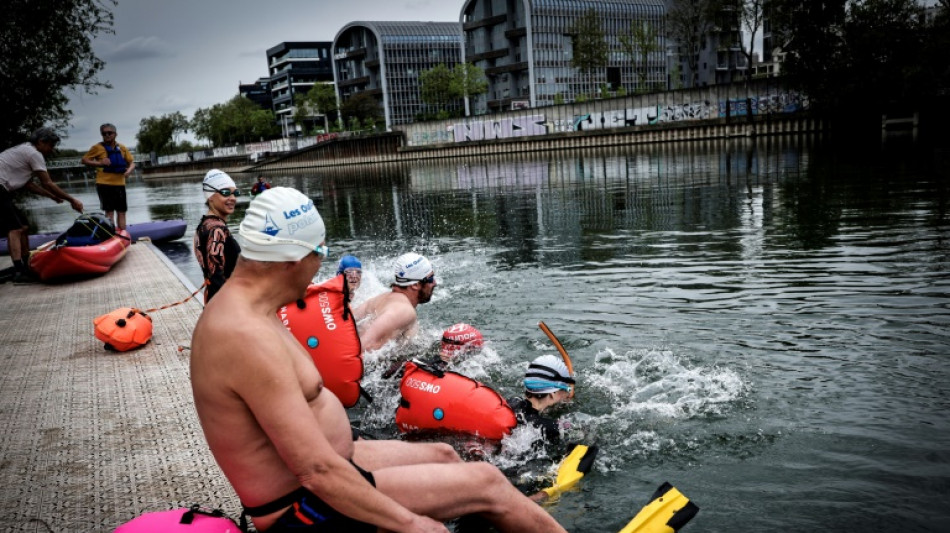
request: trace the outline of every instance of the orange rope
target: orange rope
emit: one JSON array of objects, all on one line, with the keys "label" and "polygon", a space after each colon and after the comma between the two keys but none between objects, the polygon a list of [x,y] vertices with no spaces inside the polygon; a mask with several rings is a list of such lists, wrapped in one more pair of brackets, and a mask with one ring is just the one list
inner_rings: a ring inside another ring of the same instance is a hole
[{"label": "orange rope", "polygon": [[142,311],[138,309],[132,309],[135,311],[144,313],[148,313],[173,307],[179,305],[183,304],[195,297],[199,293],[208,285],[210,284],[210,281],[206,279],[200,287],[193,293],[188,297],[182,300],[170,304],[155,308],[153,308]]}]

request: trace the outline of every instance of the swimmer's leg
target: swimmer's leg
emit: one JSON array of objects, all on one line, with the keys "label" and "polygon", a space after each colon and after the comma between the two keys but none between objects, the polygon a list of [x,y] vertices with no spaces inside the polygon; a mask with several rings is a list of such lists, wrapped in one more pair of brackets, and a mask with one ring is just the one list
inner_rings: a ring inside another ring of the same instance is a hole
[{"label": "swimmer's leg", "polygon": [[389,467],[421,464],[426,463],[460,463],[462,460],[450,445],[443,443],[432,443],[410,442],[395,440],[370,440],[360,439],[354,442],[353,462],[362,468],[372,472]]},{"label": "swimmer's leg", "polygon": [[470,463],[425,464],[387,468],[373,472],[379,490],[414,512],[444,521],[470,514],[480,514],[502,532],[552,532],[561,533],[566,532],[543,508],[530,500],[509,482],[499,469],[488,463],[474,462]]}]

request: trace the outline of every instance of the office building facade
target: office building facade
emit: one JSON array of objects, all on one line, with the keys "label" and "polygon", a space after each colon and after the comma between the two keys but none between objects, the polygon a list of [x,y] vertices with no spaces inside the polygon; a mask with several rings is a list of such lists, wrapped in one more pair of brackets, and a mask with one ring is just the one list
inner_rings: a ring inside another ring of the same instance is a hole
[{"label": "office building facade", "polygon": [[278,121],[286,131],[292,123],[295,96],[305,94],[317,83],[333,83],[333,73],[331,55],[331,42],[321,41],[319,42],[283,42],[267,50],[267,57],[272,108]]},{"label": "office building facade", "polygon": [[[489,82],[488,92],[474,98],[471,104],[473,114],[575,101],[579,95],[591,96],[607,85],[612,92],[621,87],[629,93],[644,87],[665,89],[667,85],[667,49],[665,25],[665,4],[663,0],[466,0],[460,13],[464,37],[463,61],[470,62],[483,69]],[[577,20],[590,10],[598,14],[609,52],[606,67],[593,69],[589,74],[571,66],[575,40],[570,36]],[[634,25],[644,28],[657,45],[646,57],[625,53],[620,36],[631,34]]]},{"label": "office building facade", "polygon": [[269,78],[259,78],[254,84],[239,84],[239,94],[249,99],[263,109],[268,110],[272,110],[272,98],[270,90],[270,82]]},{"label": "office building facade", "polygon": [[419,74],[442,64],[451,69],[461,60],[461,28],[457,22],[350,22],[338,32],[332,44],[333,72],[339,101],[342,106],[351,98],[359,94],[367,94],[373,97],[382,109],[387,129],[395,125],[413,122],[417,114],[427,109],[420,98]]}]

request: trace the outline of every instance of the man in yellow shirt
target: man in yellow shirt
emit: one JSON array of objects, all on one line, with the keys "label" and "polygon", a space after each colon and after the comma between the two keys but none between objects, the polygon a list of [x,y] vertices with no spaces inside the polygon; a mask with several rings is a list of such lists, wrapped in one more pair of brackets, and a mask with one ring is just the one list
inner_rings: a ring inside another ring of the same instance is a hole
[{"label": "man in yellow shirt", "polygon": [[125,187],[126,179],[133,171],[135,167],[134,159],[130,151],[123,145],[116,142],[116,126],[110,123],[100,125],[100,132],[104,140],[92,146],[84,156],[81,161],[84,165],[96,167],[96,185],[101,207],[107,217],[113,221],[118,229],[126,229],[127,200]]}]

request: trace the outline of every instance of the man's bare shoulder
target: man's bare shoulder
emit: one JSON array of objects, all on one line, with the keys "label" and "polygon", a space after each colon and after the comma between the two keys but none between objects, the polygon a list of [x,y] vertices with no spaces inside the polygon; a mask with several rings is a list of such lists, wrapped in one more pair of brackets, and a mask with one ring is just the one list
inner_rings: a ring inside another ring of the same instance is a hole
[{"label": "man's bare shoulder", "polygon": [[222,290],[208,306],[199,318],[193,334],[192,351],[193,356],[211,359],[225,359],[233,363],[246,361],[269,347],[270,351],[284,342],[281,335],[285,328],[279,321],[276,315],[262,315],[254,313],[230,296],[226,291]]}]

